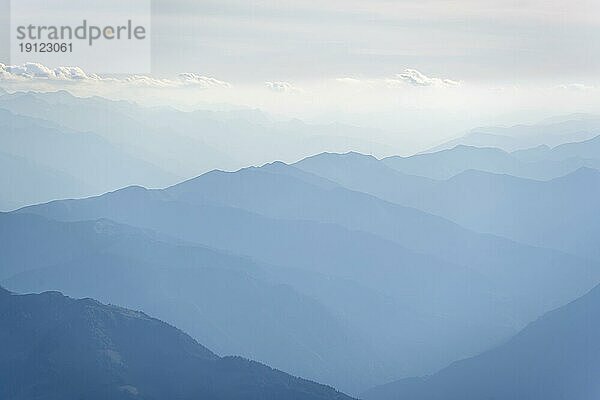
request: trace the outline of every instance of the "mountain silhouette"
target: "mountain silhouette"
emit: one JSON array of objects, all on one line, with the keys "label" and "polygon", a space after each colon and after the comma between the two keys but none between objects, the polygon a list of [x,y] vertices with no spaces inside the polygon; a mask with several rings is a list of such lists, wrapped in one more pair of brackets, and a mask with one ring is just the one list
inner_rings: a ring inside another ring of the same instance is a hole
[{"label": "mountain silhouette", "polygon": [[[389,365],[378,379],[396,370],[399,376],[408,375],[411,369],[428,373],[455,359],[475,354],[509,337],[534,318],[583,294],[598,282],[598,272],[595,264],[560,252],[524,245],[494,236],[473,232],[447,220],[412,208],[399,206],[367,194],[346,189],[328,180],[281,163],[275,163],[259,168],[249,168],[233,173],[214,171],[164,190],[149,190],[135,186],[85,200],[59,201],[23,209],[19,213],[33,213],[64,221],[96,220],[104,218],[228,252],[248,256],[262,264],[273,266],[275,279],[316,300],[332,313],[358,329],[352,330],[376,345],[363,348],[375,359]],[[360,384],[365,375],[340,374],[334,369],[315,377],[298,371],[318,371],[309,364],[291,366],[288,360],[252,356],[278,368],[346,389]],[[358,354],[341,345],[332,365],[340,365],[341,354]],[[258,338],[263,347],[260,354],[269,354],[269,343]],[[432,358],[422,355],[425,348],[436,348]],[[360,307],[370,303],[377,312]],[[37,282],[31,274],[26,282]],[[319,280],[316,274],[331,278]]]},{"label": "mountain silhouette", "polygon": [[[245,109],[236,109],[225,111],[198,110],[190,112],[179,111],[171,107],[145,107],[126,101],[115,101],[100,97],[77,97],[65,91],[51,92],[23,92],[1,96],[0,107],[19,115],[51,121],[67,129],[82,132],[91,132],[136,158],[158,167],[173,176],[186,178],[217,168],[231,170],[272,160],[274,155],[285,160],[296,160],[322,150],[343,151],[353,148],[369,151],[391,153],[387,146],[374,143],[367,139],[378,131],[338,124],[317,125],[305,123],[299,120],[281,121],[273,119],[259,110]],[[141,181],[128,183],[157,187]]]},{"label": "mountain silhouette", "polygon": [[419,154],[407,157],[393,156],[385,158],[381,161],[393,169],[406,174],[427,177],[435,179],[447,179],[468,170],[477,170],[539,180],[547,180],[568,174],[582,167],[587,167],[600,169],[600,154],[596,148],[594,157],[594,149],[591,144],[599,139],[593,139],[587,142],[565,144],[554,148],[543,146],[511,153],[497,148],[459,145],[453,148],[432,153]]},{"label": "mountain silhouette", "polygon": [[[0,249],[4,282],[9,288],[19,292],[57,290],[76,297],[88,295],[100,300],[147,311],[182,328],[220,354],[240,354],[297,374],[353,390],[415,371],[428,371],[441,366],[464,354],[474,354],[488,346],[489,341],[501,340],[515,332],[520,325],[509,316],[520,308],[500,295],[501,290],[473,271],[403,249],[395,244],[364,233],[353,232],[334,225],[277,221],[210,206],[187,216],[194,219],[202,216],[203,224],[211,228],[202,233],[204,242],[253,256],[259,263],[199,246],[175,242],[156,234],[104,220],[73,222],[59,222],[28,214],[0,214]],[[463,335],[475,331],[479,337],[466,341]],[[227,216],[237,222],[234,236]],[[436,348],[425,357],[422,352]],[[315,249],[309,255],[305,248]]]},{"label": "mountain silhouette", "polygon": [[[211,246],[227,249],[233,226],[244,227],[240,222],[240,209],[272,219],[298,220],[332,224],[374,235],[398,244],[405,248],[456,264],[469,267],[522,300],[521,312],[527,313],[528,305],[536,304],[529,317],[537,317],[539,309],[549,306],[544,312],[572,299],[594,285],[595,264],[550,250],[530,247],[493,236],[474,233],[442,218],[414,209],[388,203],[369,195],[331,186],[331,182],[323,180],[323,185],[297,178],[297,168],[282,166],[244,169],[235,173],[212,172],[162,191],[131,188],[84,200],[60,201],[27,208],[20,211],[40,214],[58,220],[76,220],[106,218],[127,224],[151,229],[186,240],[203,243],[207,236],[220,243],[210,242]],[[220,218],[212,218],[210,225],[201,222],[212,213],[203,211],[207,205],[220,207]],[[536,287],[523,283],[524,274],[540,277]],[[248,232],[260,237],[270,233],[266,226],[256,230],[250,226]],[[224,232],[222,236],[213,234],[222,228]]]},{"label": "mountain silhouette", "polygon": [[585,141],[580,142],[566,143],[560,145],[553,148],[546,146],[541,146],[534,149],[519,151],[512,153],[515,156],[526,161],[549,160],[596,160],[600,159],[600,135]]},{"label": "mountain silhouette", "polygon": [[[222,355],[242,355],[310,379],[321,378],[328,383],[355,390],[390,376],[392,371],[385,375],[380,371],[382,360],[355,325],[350,325],[340,313],[271,274],[268,267],[246,258],[175,240],[152,232],[104,220],[68,223],[53,221],[34,215],[20,214],[0,214],[0,280],[10,289],[19,292],[33,292],[57,290],[74,297],[90,296],[104,302],[143,310],[183,329],[196,339]],[[344,376],[352,376],[356,382],[351,382]],[[372,365],[371,369],[365,368],[365,364]]]},{"label": "mountain silhouette", "polygon": [[2,168],[0,177],[3,190],[0,193],[0,203],[4,202],[15,208],[29,204],[61,198],[79,197],[93,195],[136,183],[152,186],[162,186],[176,181],[176,177],[149,163],[136,158],[94,133],[71,130],[44,120],[15,114],[0,108],[0,161]]},{"label": "mountain silhouette", "polygon": [[102,304],[89,298],[76,300],[55,292],[25,295],[16,295],[0,288],[0,345],[2,356],[0,360],[0,397],[14,399],[167,399],[323,399],[350,399],[334,389],[294,377],[255,362],[237,357],[219,357],[181,331],[143,313]]},{"label": "mountain silhouette", "polygon": [[452,148],[458,145],[464,145],[480,147],[495,147],[509,152],[536,147],[542,145],[553,147],[566,143],[584,141],[600,135],[600,116],[591,114],[572,114],[547,119],[536,124],[528,125],[517,125],[509,127],[487,127],[475,128],[462,137],[448,141],[427,151],[432,152]]},{"label": "mountain silhouette", "polygon": [[553,248],[582,257],[600,259],[600,247],[596,238],[600,235],[600,222],[596,211],[600,196],[600,171],[589,168],[580,168],[570,174],[547,181],[525,179],[503,174],[497,174],[476,170],[467,170],[447,180],[438,180],[408,175],[395,171],[371,156],[323,154],[303,160],[295,165],[305,171],[314,173],[351,189],[367,193],[401,205],[413,207],[447,218],[475,231],[494,234],[532,245]]},{"label": "mountain silhouette", "polygon": [[547,314],[533,322],[517,335],[502,345],[475,357],[456,362],[437,373],[427,377],[406,379],[375,388],[361,396],[366,400],[410,399],[415,400],[460,400],[501,399],[558,400],[576,399],[581,400],[592,400],[598,397],[600,386],[597,379],[600,373],[600,347],[597,342],[600,335],[600,322],[597,317],[600,310],[600,287],[596,287],[583,297]]}]

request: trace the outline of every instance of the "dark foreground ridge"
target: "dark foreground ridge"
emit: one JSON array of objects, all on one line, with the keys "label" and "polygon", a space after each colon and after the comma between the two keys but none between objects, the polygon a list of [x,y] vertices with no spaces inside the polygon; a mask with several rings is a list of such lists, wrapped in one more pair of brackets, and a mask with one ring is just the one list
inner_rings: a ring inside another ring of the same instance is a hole
[{"label": "dark foreground ridge", "polygon": [[14,295],[0,287],[0,398],[17,400],[122,399],[233,399],[256,400],[281,399],[328,399],[345,400],[350,398],[329,387],[291,376],[258,363],[237,357],[219,357],[178,329],[142,313],[103,304],[91,299],[74,300],[57,292],[26,295]]}]

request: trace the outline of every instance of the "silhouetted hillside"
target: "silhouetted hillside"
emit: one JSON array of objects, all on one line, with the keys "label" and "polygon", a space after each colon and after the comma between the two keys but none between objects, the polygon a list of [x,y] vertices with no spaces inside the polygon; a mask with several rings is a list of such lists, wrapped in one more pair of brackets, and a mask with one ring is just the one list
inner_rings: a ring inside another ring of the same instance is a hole
[{"label": "silhouetted hillside", "polygon": [[[64,221],[92,220],[105,218],[229,252],[249,256],[262,264],[275,266],[277,282],[288,284],[298,292],[316,300],[335,316],[354,328],[345,331],[359,333],[360,341],[349,340],[336,346],[318,345],[314,363],[295,364],[300,358],[281,357],[285,352],[271,350],[278,344],[284,349],[290,341],[296,343],[295,334],[283,341],[267,341],[260,335],[244,337],[245,348],[256,350],[254,358],[290,372],[348,389],[368,380],[363,367],[347,362],[349,354],[356,359],[370,359],[367,377],[406,376],[411,371],[431,371],[442,367],[452,360],[476,354],[515,333],[534,318],[583,294],[597,283],[599,272],[594,263],[551,250],[528,246],[490,235],[479,234],[437,216],[384,201],[373,196],[346,189],[330,181],[279,162],[260,168],[249,168],[233,173],[214,171],[164,190],[149,190],[132,187],[85,200],[59,201],[20,210]],[[362,342],[373,343],[357,353],[345,345]],[[20,283],[29,285],[39,281],[32,273]],[[328,324],[319,324],[329,336]],[[373,312],[360,304],[372,304]],[[319,375],[306,375],[306,370]],[[354,339],[354,334],[343,338]]]},{"label": "silhouetted hillside", "polygon": [[255,362],[233,357],[220,358],[179,330],[142,313],[105,305],[90,299],[74,300],[55,292],[27,295],[14,295],[0,288],[0,397],[14,400],[37,399],[44,400],[99,399],[244,399],[350,399],[331,388],[293,377]]},{"label": "silhouetted hillside", "polygon": [[570,174],[547,181],[540,181],[475,170],[465,171],[447,180],[442,181],[403,174],[388,167],[382,162],[368,156],[352,155],[321,154],[301,161],[296,166],[354,190],[372,194],[378,197],[401,205],[413,207],[447,218],[475,231],[496,234],[523,243],[539,246],[553,248],[579,256],[600,259],[600,217],[597,210],[600,199],[600,171],[589,168],[580,168]]},{"label": "silhouetted hillside", "polygon": [[452,148],[458,145],[464,145],[482,147],[493,147],[502,149],[506,151],[512,151],[545,145],[552,147],[567,143],[587,140],[600,134],[600,116],[591,114],[573,114],[546,119],[537,124],[527,125],[518,125],[507,127],[482,127],[473,129],[462,137],[448,141],[430,150],[435,151]]},{"label": "silhouetted hillside", "polygon": [[371,382],[380,382],[391,375],[382,375],[381,357],[358,331],[356,324],[350,325],[339,312],[288,284],[289,280],[275,280],[268,272],[268,267],[239,256],[225,253],[202,246],[183,243],[152,232],[104,220],[69,223],[52,221],[36,215],[0,214],[0,280],[10,289],[19,292],[35,292],[57,290],[74,297],[92,297],[104,302],[142,310],[179,327],[220,355],[240,355],[263,362],[296,375],[358,390]]},{"label": "silhouetted hillside", "polygon": [[505,344],[475,357],[457,362],[430,377],[406,379],[375,388],[365,393],[363,398],[367,400],[470,400],[493,399],[564,400],[596,400],[600,392],[600,346],[598,342],[600,335],[600,286],[581,298],[538,319]]},{"label": "silhouetted hillside", "polygon": [[565,144],[554,148],[545,146],[509,153],[497,148],[468,146],[460,145],[453,148],[432,153],[419,154],[408,157],[393,156],[381,160],[387,166],[405,174],[427,177],[435,179],[447,179],[468,170],[474,169],[497,174],[507,174],[518,177],[541,180],[547,180],[568,174],[580,168],[585,167],[600,169],[600,153],[592,144],[598,139],[593,139],[587,142]]}]

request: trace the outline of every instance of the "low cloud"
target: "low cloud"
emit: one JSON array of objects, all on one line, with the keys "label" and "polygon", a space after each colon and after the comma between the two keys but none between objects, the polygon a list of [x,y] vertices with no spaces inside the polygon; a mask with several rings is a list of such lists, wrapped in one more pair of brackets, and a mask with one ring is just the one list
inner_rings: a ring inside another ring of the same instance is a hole
[{"label": "low cloud", "polygon": [[84,81],[91,80],[98,81],[102,79],[99,76],[94,74],[86,74],[80,67],[60,67],[52,69],[37,63],[26,63],[22,65],[16,66],[7,65],[0,63],[0,79],[5,80],[23,80],[40,79],[64,81]]},{"label": "low cloud", "polygon": [[570,83],[568,84],[563,84],[556,86],[556,89],[574,91],[590,91],[595,89],[598,87],[580,83]]},{"label": "low cloud", "polygon": [[401,73],[396,75],[396,79],[411,85],[416,86],[458,86],[460,82],[445,78],[429,77],[418,71],[414,69],[406,69]]},{"label": "low cloud", "polygon": [[297,93],[301,91],[301,90],[292,84],[293,83],[282,81],[278,81],[274,82],[265,82],[265,85],[271,90],[275,92],[282,93]]},{"label": "low cloud", "polygon": [[227,88],[231,87],[231,84],[227,82],[221,81],[211,77],[207,77],[196,73],[180,73],[177,80],[185,85],[196,85],[208,88],[211,87],[222,87]]},{"label": "low cloud", "polygon": [[336,79],[337,82],[350,85],[365,85],[373,87],[378,87],[399,88],[408,86],[417,87],[453,87],[460,86],[460,82],[446,78],[430,77],[414,69],[406,69],[402,72],[390,78],[366,79],[360,79],[348,77],[340,78]]},{"label": "low cloud", "polygon": [[359,85],[365,82],[367,81],[365,81],[360,79],[348,77],[343,77],[345,78],[337,78],[336,81],[337,82],[344,84],[353,85]]},{"label": "low cloud", "polygon": [[182,88],[189,87],[205,89],[212,88],[230,88],[231,84],[211,77],[207,77],[196,73],[179,73],[175,79],[165,79],[157,78],[145,75],[132,75],[121,77],[108,77],[87,73],[82,69],[78,67],[64,67],[50,68],[38,63],[26,63],[22,65],[15,66],[7,65],[0,63],[0,80],[15,82],[25,82],[32,81],[66,83],[108,83],[155,88]]}]

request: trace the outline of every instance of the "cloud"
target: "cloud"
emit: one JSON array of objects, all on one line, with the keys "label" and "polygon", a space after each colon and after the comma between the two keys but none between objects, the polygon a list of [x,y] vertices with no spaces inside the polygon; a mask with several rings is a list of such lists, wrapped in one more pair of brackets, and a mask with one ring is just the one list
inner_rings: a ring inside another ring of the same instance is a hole
[{"label": "cloud", "polygon": [[26,63],[22,65],[16,66],[7,65],[0,63],[0,79],[5,80],[20,80],[41,79],[65,81],[77,81],[92,80],[97,81],[101,79],[98,75],[92,74],[86,74],[80,67],[60,67],[52,69],[37,63]]},{"label": "cloud", "polygon": [[105,81],[109,81],[114,82],[128,84],[134,86],[152,87],[161,88],[173,87],[175,83],[171,80],[167,79],[159,79],[144,75],[132,75],[119,79],[109,78],[105,78]]},{"label": "cloud", "polygon": [[339,78],[335,79],[337,82],[345,84],[354,85],[359,85],[365,82],[364,80],[349,77],[345,77],[343,78]]},{"label": "cloud", "polygon": [[596,89],[596,87],[594,86],[589,85],[581,83],[571,83],[567,84],[562,84],[555,87],[555,88],[560,90],[581,91],[588,91]]},{"label": "cloud", "polygon": [[90,74],[78,67],[64,67],[50,68],[38,63],[31,63],[15,66],[7,65],[0,63],[0,80],[16,82],[29,81],[91,83],[108,83],[147,87],[156,88],[181,88],[190,87],[203,89],[214,88],[230,88],[231,84],[211,77],[207,77],[196,73],[187,72],[178,74],[175,79],[167,79],[157,78],[145,75],[132,75],[121,77],[105,77],[95,74]]},{"label": "cloud", "polygon": [[349,85],[366,85],[372,87],[376,87],[399,88],[408,86],[419,87],[455,87],[460,85],[460,82],[445,78],[429,77],[414,69],[406,69],[401,73],[397,74],[392,78],[360,79],[348,77],[335,79],[337,82]]},{"label": "cloud", "polygon": [[265,85],[271,90],[275,92],[284,93],[296,93],[301,91],[299,88],[295,87],[292,83],[283,81],[278,81],[274,82],[265,82]]},{"label": "cloud", "polygon": [[391,80],[394,81],[398,80],[411,85],[416,86],[458,86],[459,82],[450,79],[429,77],[418,71],[414,69],[406,69],[401,73],[396,75],[396,78]]},{"label": "cloud", "polygon": [[206,88],[213,87],[219,87],[230,88],[231,84],[227,82],[221,81],[211,77],[207,77],[194,73],[187,72],[178,74],[178,78],[179,82],[185,85],[196,85],[201,86]]}]

